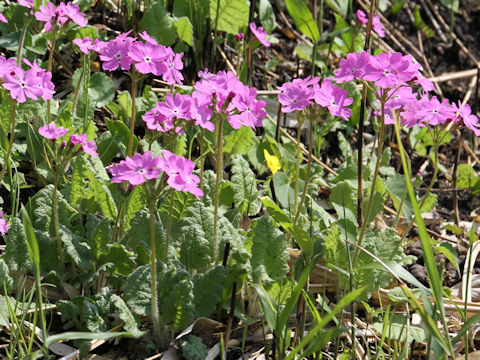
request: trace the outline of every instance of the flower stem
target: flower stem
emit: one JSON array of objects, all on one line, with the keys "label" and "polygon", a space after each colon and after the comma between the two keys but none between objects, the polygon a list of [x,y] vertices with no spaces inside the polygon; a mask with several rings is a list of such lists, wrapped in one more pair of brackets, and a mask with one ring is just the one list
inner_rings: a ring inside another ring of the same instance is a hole
[{"label": "flower stem", "polygon": [[307,170],[305,178],[304,186],[301,197],[300,202],[297,209],[294,221],[294,224],[296,224],[299,217],[300,216],[302,207],[305,200],[306,195],[309,182],[309,180],[311,169],[312,162],[313,144],[313,123],[312,119],[310,119],[309,124],[309,151],[307,163]]},{"label": "flower stem", "polygon": [[218,123],[216,127],[217,137],[217,164],[216,168],[217,172],[216,177],[215,196],[214,209],[214,218],[213,241],[213,262],[218,263],[218,224],[218,216],[219,196],[219,192],[220,182],[223,177],[223,119],[223,115],[219,113],[218,119]]},{"label": "flower stem", "polygon": [[301,135],[301,130],[302,122],[301,122],[299,117],[297,117],[299,121],[298,122],[296,148],[297,151],[296,156],[295,178],[295,184],[294,201],[294,205],[293,212],[297,211],[298,195],[299,188],[300,168],[300,164],[302,156],[301,145],[300,147]]},{"label": "flower stem", "polygon": [[[57,37],[58,33],[58,30],[55,30],[54,33],[50,50],[48,60],[48,72],[52,72],[53,59],[53,55],[55,47]],[[51,99],[47,99],[47,123],[51,123]]]},{"label": "flower stem", "polygon": [[174,194],[175,189],[171,189],[169,209],[167,224],[166,235],[165,245],[164,258],[164,262],[166,263],[168,259],[169,240],[170,236],[172,221],[173,210]]},{"label": "flower stem", "polygon": [[54,182],[53,204],[54,220],[55,232],[55,236],[57,243],[57,248],[59,256],[59,272],[60,276],[63,276],[64,265],[63,260],[62,243],[60,235],[59,225],[58,204],[58,198],[57,193],[59,172],[61,167],[58,163],[58,159],[57,159],[55,171]]},{"label": "flower stem", "polygon": [[86,133],[87,131],[88,124],[87,123],[89,115],[89,106],[88,87],[90,79],[89,58],[87,55],[84,54],[82,55],[83,59],[83,95],[84,111],[84,115],[83,132]]},{"label": "flower stem", "polygon": [[152,319],[154,330],[154,338],[159,345],[161,342],[161,337],[160,316],[158,306],[157,284],[156,257],[156,250],[155,227],[155,199],[154,195],[153,186],[151,186],[149,197],[150,223],[150,239],[152,270],[151,276],[152,278]]},{"label": "flower stem", "polygon": [[203,128],[201,128],[201,137],[199,141],[200,151],[200,182],[199,186],[203,191],[203,186],[204,168],[205,161],[204,156],[204,140],[205,132]]},{"label": "flower stem", "polygon": [[[380,129],[378,145],[377,150],[377,159],[370,190],[369,198],[362,225],[361,230],[358,241],[358,246],[361,246],[367,227],[369,223],[369,219],[373,202],[378,174],[381,160],[383,152],[383,147],[385,132],[385,98],[386,97],[382,96],[381,103],[381,112],[382,110]],[[354,267],[356,263],[359,253],[359,247],[356,247],[352,263],[352,267]],[[361,176],[361,174],[358,175]]]},{"label": "flower stem", "polygon": [[16,102],[13,98],[12,101],[12,119],[10,136],[9,141],[9,146],[4,161],[0,175],[0,184],[3,179],[4,175],[5,175],[8,164],[10,158],[14,140],[14,136],[16,121]]},{"label": "flower stem", "polygon": [[134,72],[131,77],[132,81],[131,95],[132,99],[132,109],[130,125],[129,144],[128,142],[127,155],[132,157],[133,153],[133,138],[134,134],[135,118],[135,106],[136,90],[137,82]]}]

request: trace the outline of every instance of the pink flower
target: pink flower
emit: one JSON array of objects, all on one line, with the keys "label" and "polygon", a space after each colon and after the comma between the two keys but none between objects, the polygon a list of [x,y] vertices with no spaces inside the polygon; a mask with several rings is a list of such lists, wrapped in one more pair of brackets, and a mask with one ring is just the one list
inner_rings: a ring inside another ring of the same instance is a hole
[{"label": "pink flower", "polygon": [[0,22],[7,23],[8,23],[8,21],[4,15],[0,13]]},{"label": "pink flower", "polygon": [[[67,2],[63,10],[63,14],[65,15],[74,22],[81,27],[86,26],[88,22],[85,18],[85,14],[79,11],[79,6],[75,4],[74,6],[70,0],[69,2]],[[65,3],[60,3],[59,8],[60,6]]]},{"label": "pink flower", "polygon": [[190,95],[184,95],[177,92],[174,97],[170,93],[165,96],[164,102],[157,105],[158,108],[163,115],[172,120],[173,118],[178,119],[183,119],[190,120],[192,117],[190,111],[192,104],[192,99]]},{"label": "pink flower", "polygon": [[339,65],[339,69],[335,73],[336,77],[335,80],[337,83],[341,83],[353,80],[354,79],[361,79],[365,72],[365,66],[369,63],[370,59],[370,53],[364,51],[360,53],[351,53],[347,54],[346,59],[341,59]]},{"label": "pink flower", "polygon": [[456,112],[456,116],[455,122],[462,121],[464,125],[468,128],[473,131],[476,136],[480,136],[480,125],[479,120],[476,116],[471,113],[471,109],[468,104],[462,105],[461,101],[458,101],[458,106],[453,102],[452,107]]},{"label": "pink flower", "polygon": [[150,73],[159,76],[166,72],[167,68],[165,61],[167,58],[168,54],[164,46],[147,43],[135,42],[131,44],[128,50],[128,56],[135,64],[136,70],[143,74],[147,74]]},{"label": "pink flower", "polygon": [[204,129],[208,130],[212,132],[214,131],[215,127],[214,123],[210,121],[213,115],[213,110],[209,108],[210,100],[203,97],[201,93],[195,90],[192,94],[192,99],[193,101],[191,111],[192,118],[195,122],[195,125],[197,125]]},{"label": "pink flower", "polygon": [[39,128],[39,134],[44,137],[51,140],[56,140],[54,139],[60,138],[64,136],[68,133],[68,128],[63,128],[62,126],[56,127],[55,123],[51,121],[51,123],[45,125]]},{"label": "pink flower", "polygon": [[257,27],[254,23],[250,23],[250,29],[252,33],[260,42],[262,44],[267,47],[269,47],[272,45],[271,44],[266,38],[268,34],[264,31],[263,27],[259,26],[257,29]]},{"label": "pink flower", "polygon": [[247,126],[255,130],[256,126],[262,126],[262,120],[266,115],[264,109],[266,106],[266,102],[261,100],[256,101],[257,92],[255,88],[251,89],[244,87],[232,100],[232,105],[240,113],[229,116],[227,119],[230,124],[234,129],[238,129],[242,126]]},{"label": "pink flower", "polygon": [[34,1],[35,0],[18,0],[18,4],[24,7],[31,9],[33,9]]},{"label": "pink flower", "polygon": [[282,112],[287,113],[295,111],[300,111],[311,105],[314,97],[314,90],[311,85],[317,84],[319,80],[319,77],[312,78],[309,76],[304,79],[294,79],[293,81],[285,83],[278,88],[281,92],[278,96],[279,102],[283,105]]},{"label": "pink flower", "polygon": [[17,100],[20,103],[26,102],[27,98],[28,97],[34,100],[37,100],[39,96],[43,96],[43,91],[40,86],[43,80],[41,77],[37,76],[36,71],[33,72],[30,70],[26,72],[20,66],[15,66],[12,73],[4,74],[4,82],[2,85],[5,89],[9,90],[12,98]]},{"label": "pink flower", "polygon": [[161,112],[156,105],[154,108],[142,115],[142,119],[145,121],[147,128],[153,131],[167,132],[173,128],[173,122],[168,120],[166,116],[161,113]]},{"label": "pink flower", "polygon": [[134,154],[133,157],[127,157],[126,160],[123,160],[118,164],[111,166],[109,170],[113,176],[111,180],[112,183],[121,183],[127,181],[132,185],[139,185],[149,180],[158,178],[163,169],[159,167],[161,158],[157,156],[153,157],[152,152],[149,151],[142,155],[138,153]]},{"label": "pink flower", "polygon": [[78,134],[73,134],[70,136],[70,140],[73,145],[76,145],[81,144],[87,140],[87,136],[86,134],[82,134],[76,135]]},{"label": "pink flower", "polygon": [[6,235],[10,226],[6,223],[6,219],[3,218],[4,214],[3,211],[0,210],[0,232],[2,235]]},{"label": "pink flower", "polygon": [[142,39],[148,43],[152,44],[153,45],[158,45],[157,41],[151,37],[150,37],[146,31],[139,33],[139,35]]},{"label": "pink flower", "polygon": [[381,53],[376,56],[371,57],[370,60],[365,69],[365,74],[363,75],[363,79],[369,81],[374,81],[376,86],[386,89],[406,84],[406,81],[410,81],[412,78],[412,74],[410,71],[410,59],[403,56],[401,53],[397,52],[393,53],[389,52],[390,53]]},{"label": "pink flower", "polygon": [[434,95],[429,101],[426,97],[422,102],[422,108],[417,111],[417,115],[421,120],[422,122],[427,123],[432,126],[445,123],[449,120],[455,119],[456,115],[456,109],[452,107],[447,99],[443,99],[441,103]]},{"label": "pink flower", "polygon": [[94,141],[92,140],[88,141],[85,141],[81,143],[83,151],[93,157],[97,157],[99,154],[96,152],[97,148],[97,147]]},{"label": "pink flower", "polygon": [[352,114],[352,111],[346,107],[353,103],[353,98],[348,98],[348,91],[344,90],[337,86],[332,84],[331,79],[325,78],[322,82],[321,86],[314,86],[315,92],[314,99],[317,104],[323,107],[326,107],[333,116],[338,116],[342,118],[347,121]]},{"label": "pink flower", "polygon": [[162,79],[170,84],[182,84],[184,78],[181,72],[184,66],[181,60],[183,53],[179,53],[175,54],[169,47],[168,56],[166,62],[165,61],[166,67],[166,71],[162,74]]},{"label": "pink flower", "polygon": [[30,72],[33,77],[37,77],[42,80],[38,85],[38,87],[42,92],[41,96],[43,100],[47,100],[52,98],[55,93],[53,81],[51,83],[52,73],[47,71],[39,66],[38,65],[35,58],[33,64],[27,59],[24,59],[24,62],[32,68],[27,71],[27,75]]},{"label": "pink flower", "polygon": [[45,22],[44,29],[47,32],[51,32],[53,28],[52,20],[54,19],[56,15],[55,10],[55,6],[52,2],[47,2],[46,7],[42,5],[40,5],[39,10],[34,13],[36,20],[40,21]]},{"label": "pink flower", "polygon": [[195,167],[195,162],[177,155],[167,150],[163,150],[163,158],[161,161],[161,165],[168,176],[167,183],[169,186],[178,191],[183,191],[188,192],[194,195],[199,199],[204,195],[203,191],[197,186],[200,182],[200,178],[192,173],[192,172]]},{"label": "pink flower", "polygon": [[130,70],[131,66],[135,61],[128,56],[129,51],[131,46],[137,40],[131,37],[128,37],[129,32],[117,36],[115,39],[109,41],[103,46],[98,49],[100,56],[100,60],[103,61],[102,67],[104,70],[113,71],[117,69],[120,66],[122,70]]},{"label": "pink flower", "polygon": [[[375,31],[378,35],[378,36],[382,38],[385,37],[385,33],[383,25],[381,23],[380,18],[378,15],[374,15],[372,21],[372,25],[373,31]],[[359,21],[362,25],[364,25],[368,24],[368,18],[365,13],[361,10],[357,10],[357,17]]]},{"label": "pink flower", "polygon": [[89,55],[90,50],[94,49],[94,47],[93,40],[88,37],[84,37],[83,39],[79,39],[79,38],[73,40],[73,43],[78,46],[80,51],[86,55]]},{"label": "pink flower", "polygon": [[14,69],[16,65],[16,59],[13,57],[6,59],[5,57],[1,56],[0,57],[0,77],[2,77],[6,74],[10,74]]}]

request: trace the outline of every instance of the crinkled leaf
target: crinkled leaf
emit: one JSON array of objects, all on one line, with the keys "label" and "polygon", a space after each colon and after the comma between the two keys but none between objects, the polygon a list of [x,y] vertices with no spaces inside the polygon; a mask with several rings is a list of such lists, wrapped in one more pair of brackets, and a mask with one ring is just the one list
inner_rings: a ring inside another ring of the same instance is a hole
[{"label": "crinkled leaf", "polygon": [[126,281],[123,290],[124,296],[129,307],[136,315],[145,316],[151,315],[151,265],[144,265],[139,267],[133,272],[129,276]]},{"label": "crinkled leaf", "polygon": [[107,325],[104,319],[100,315],[98,310],[96,306],[89,299],[85,298],[83,303],[82,310],[82,319],[86,327],[89,331],[94,332],[107,331]]},{"label": "crinkled leaf", "polygon": [[127,250],[125,246],[121,244],[108,244],[108,251],[105,255],[101,257],[101,263],[113,263],[114,265],[113,272],[120,275],[127,276],[131,273],[134,266],[136,265],[134,260],[136,257],[135,253]]},{"label": "crinkled leaf", "polygon": [[205,237],[205,233],[199,224],[191,224],[182,227],[182,233],[180,237],[180,245],[176,247],[179,248],[179,252],[180,260],[188,270],[193,269],[201,269],[206,268],[208,264],[212,261],[212,248],[209,239]]},{"label": "crinkled leaf", "polygon": [[[150,260],[150,217],[149,212],[145,210],[140,210],[137,215],[131,222],[131,226],[121,241],[126,241],[128,245],[134,252],[138,256],[137,263],[142,264],[148,263]],[[163,258],[164,246],[161,246],[161,241],[163,233],[162,225],[159,221],[155,221],[155,233],[157,258]]]},{"label": "crinkled leaf", "polygon": [[252,273],[252,278],[256,278],[261,277],[263,283],[267,284],[284,277],[289,270],[288,262],[289,258],[284,234],[275,226],[269,217],[264,216],[254,221],[253,227],[253,234],[252,256],[250,260]]},{"label": "crinkled leaf", "polygon": [[13,218],[10,228],[5,239],[6,245],[5,255],[4,253],[3,259],[10,269],[14,271],[22,271],[27,272],[31,268],[31,264],[27,244],[27,240],[23,230],[23,226],[22,221],[18,218]]},{"label": "crinkled leaf", "polygon": [[271,34],[275,29],[276,25],[276,21],[274,9],[269,0],[260,0],[259,5],[259,15],[261,23],[267,33]]},{"label": "crinkled leaf", "polygon": [[339,218],[345,218],[353,222],[357,222],[356,216],[357,198],[358,200],[357,194],[355,190],[351,184],[347,181],[341,181],[334,186],[331,193],[330,197],[330,201],[336,212]]},{"label": "crinkled leaf", "polygon": [[241,155],[235,155],[232,159],[232,175],[231,180],[234,192],[234,203],[236,208],[241,208],[243,212],[248,210],[248,215],[253,216],[259,213],[261,207],[261,203],[259,199],[260,193],[257,189],[256,177],[252,170],[251,170],[247,161]]},{"label": "crinkled leaf", "polygon": [[222,292],[224,288],[224,284],[226,277],[224,266],[217,266],[207,270],[206,273],[194,275],[193,282],[194,287],[193,292],[193,303],[195,307],[195,317],[206,317],[215,310],[216,306],[222,299]]},{"label": "crinkled leaf", "polygon": [[4,260],[4,259],[0,258],[0,289],[2,289],[6,288],[8,293],[12,290],[13,286],[13,280],[9,273],[9,268],[7,264]]},{"label": "crinkled leaf", "polygon": [[86,270],[90,270],[92,268],[91,259],[91,249],[89,245],[79,236],[71,232],[68,228],[61,224],[60,225],[59,233],[66,252],[72,259],[76,265],[82,269]]},{"label": "crinkled leaf", "polygon": [[115,294],[112,294],[111,299],[113,304],[116,308],[118,312],[119,317],[124,323],[124,329],[135,337],[139,337],[143,335],[143,332],[138,329],[137,323],[133,315],[122,298]]},{"label": "crinkled leaf", "polygon": [[203,343],[201,338],[194,335],[190,335],[181,341],[181,345],[182,351],[185,356],[188,360],[205,360],[208,356],[208,350],[207,346]]}]

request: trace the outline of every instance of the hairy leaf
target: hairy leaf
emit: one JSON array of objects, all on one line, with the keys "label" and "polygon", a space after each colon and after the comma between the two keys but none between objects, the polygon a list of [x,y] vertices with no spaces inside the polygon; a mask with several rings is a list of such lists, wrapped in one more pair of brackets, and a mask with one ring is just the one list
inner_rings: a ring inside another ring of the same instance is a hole
[{"label": "hairy leaf", "polygon": [[194,335],[190,335],[184,340],[182,339],[181,345],[182,351],[185,356],[188,360],[205,360],[208,356],[208,350],[207,346],[203,343],[201,338]]},{"label": "hairy leaf", "polygon": [[245,154],[249,151],[253,144],[254,140],[254,133],[251,128],[243,125],[240,129],[233,131],[228,135],[224,139],[225,143],[223,149],[226,154]]},{"label": "hairy leaf", "polygon": [[201,269],[206,268],[208,264],[212,261],[212,247],[209,240],[205,235],[205,233],[199,224],[191,224],[182,227],[182,233],[180,237],[179,254],[180,260],[188,270],[195,269]]},{"label": "hairy leaf", "polygon": [[30,269],[31,265],[27,244],[27,240],[23,230],[23,226],[22,221],[18,218],[13,218],[10,228],[7,235],[5,239],[6,245],[5,255],[4,253],[3,259],[10,269],[16,271],[22,271],[26,272]]},{"label": "hairy leaf", "polygon": [[174,18],[170,15],[161,2],[155,2],[150,8],[146,10],[142,18],[139,23],[139,31],[148,31],[146,32],[161,44],[168,46],[172,45],[177,40],[177,32],[175,31]]},{"label": "hairy leaf", "polygon": [[134,317],[125,303],[122,298],[115,294],[112,294],[111,299],[113,304],[116,308],[118,310],[119,318],[124,321],[124,329],[131,334],[137,338],[143,335],[143,332],[138,329],[137,323]]},{"label": "hairy leaf", "polygon": [[234,195],[234,203],[236,207],[242,209],[242,213],[248,210],[248,215],[253,216],[259,213],[261,207],[261,203],[259,199],[260,193],[257,189],[257,187],[255,175],[249,166],[248,162],[240,155],[235,155],[232,159],[232,175],[231,180],[233,185]]},{"label": "hairy leaf", "polygon": [[275,281],[285,276],[289,270],[288,262],[289,258],[284,234],[274,225],[269,217],[264,216],[254,221],[253,227],[253,234],[252,256],[250,260],[252,271],[252,278],[257,278],[260,276],[263,283],[267,284]]},{"label": "hairy leaf", "polygon": [[60,230],[59,234],[61,238],[62,242],[64,246],[64,250],[72,259],[76,265],[82,269],[86,270],[90,270],[92,268],[91,259],[91,249],[89,245],[79,236],[71,232],[68,228],[61,224],[60,225]]},{"label": "hairy leaf", "polygon": [[215,310],[216,306],[222,299],[222,294],[224,287],[224,283],[226,278],[225,269],[223,266],[217,266],[207,270],[206,273],[194,275],[193,282],[194,287],[193,292],[193,303],[195,307],[195,317],[208,317],[209,314]]}]

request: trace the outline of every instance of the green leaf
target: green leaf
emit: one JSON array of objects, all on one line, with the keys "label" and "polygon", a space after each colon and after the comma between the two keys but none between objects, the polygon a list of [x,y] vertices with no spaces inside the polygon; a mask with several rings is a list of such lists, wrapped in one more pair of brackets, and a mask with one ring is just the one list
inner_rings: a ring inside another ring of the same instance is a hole
[{"label": "green leaf", "polygon": [[6,288],[8,293],[9,292],[13,289],[13,285],[14,283],[12,278],[9,273],[10,272],[9,268],[7,264],[2,257],[1,259],[0,257],[0,288],[2,289]]},{"label": "green leaf", "polygon": [[[368,220],[363,220],[368,222],[369,223],[374,220],[375,216],[376,216],[383,210],[384,204],[384,200],[381,194],[377,191],[375,191],[373,198],[372,206],[370,211],[369,218]],[[363,209],[366,209],[368,205],[368,198],[370,195],[369,196],[364,198],[363,205]]]},{"label": "green leaf", "polygon": [[101,257],[101,264],[109,263],[113,263],[114,265],[112,272],[124,276],[128,276],[132,271],[135,265],[135,261],[134,260],[136,257],[135,253],[127,250],[125,246],[121,244],[108,244],[108,253],[107,253]]},{"label": "green leaf", "polygon": [[277,325],[279,310],[278,305],[273,298],[265,289],[261,283],[257,284],[252,284],[256,291],[257,291],[258,297],[260,301],[261,306],[269,327],[274,333],[278,332]]},{"label": "green leaf", "polygon": [[[100,212],[111,220],[115,220],[117,214],[117,210],[115,202],[108,186],[109,178],[105,171],[101,162],[97,157],[93,157],[83,154],[76,157],[72,178],[72,184],[70,190],[70,201],[73,206],[77,206],[83,201],[91,199],[95,202]],[[90,210],[97,210],[95,209],[87,209]]]},{"label": "green leaf", "polygon": [[182,351],[185,356],[188,360],[205,360],[208,356],[208,350],[207,346],[203,343],[201,338],[194,335],[190,335],[184,340],[182,339],[181,345]]},{"label": "green leaf", "polygon": [[143,16],[139,23],[139,32],[145,31],[161,44],[168,46],[172,45],[177,39],[177,33],[174,24],[174,18],[170,15],[161,2],[155,2],[149,9],[145,11]]},{"label": "green leaf", "polygon": [[326,0],[326,4],[333,10],[337,13],[345,17],[347,15],[348,7],[348,1],[350,0]]},{"label": "green leaf", "polygon": [[107,325],[105,321],[100,314],[98,309],[96,305],[92,303],[89,299],[85,298],[82,305],[82,319],[87,329],[92,332],[98,332],[107,330]]},{"label": "green leaf", "polygon": [[239,212],[243,213],[248,210],[248,214],[246,215],[252,216],[256,215],[260,211],[261,205],[259,198],[260,193],[257,189],[256,178],[247,161],[241,155],[235,155],[232,159],[232,175],[231,179],[234,192],[234,201],[235,207],[243,209]]},{"label": "green leaf", "polygon": [[310,237],[307,232],[306,232],[296,225],[293,222],[272,200],[267,197],[261,197],[261,201],[266,208],[268,212],[274,219],[281,226],[292,236],[299,245],[309,259],[313,253],[313,243]]},{"label": "green leaf", "polygon": [[459,11],[459,0],[440,0],[441,3],[450,10],[454,10],[452,11],[456,13]]},{"label": "green leaf", "polygon": [[470,188],[474,186],[477,180],[475,177],[475,173],[473,167],[467,164],[459,164],[457,170],[457,188],[460,189],[466,189]]},{"label": "green leaf", "polygon": [[72,233],[69,229],[62,224],[60,224],[59,234],[65,250],[79,268],[85,270],[90,270],[92,267],[91,262],[91,251],[90,247],[81,237],[77,235]]},{"label": "green leaf", "polygon": [[413,208],[409,197],[406,192],[406,187],[405,176],[400,174],[396,174],[396,175],[388,177],[385,182],[385,186],[388,193],[392,199],[395,208],[398,212],[403,197],[403,202],[401,210],[407,219],[408,220],[412,219]]},{"label": "green leaf", "polygon": [[414,14],[414,24],[417,28],[421,29],[425,36],[429,38],[433,37],[435,33],[424,21],[421,15],[419,5],[415,6],[413,16]]},{"label": "green leaf", "polygon": [[226,279],[225,268],[221,265],[208,269],[205,273],[194,275],[193,282],[194,287],[193,292],[193,303],[195,307],[195,317],[207,317],[215,310],[216,306],[222,299],[222,293],[224,288],[224,284]]},{"label": "green leaf", "polygon": [[114,97],[115,93],[115,89],[114,84],[112,79],[102,72],[98,72],[91,75],[89,82],[89,97],[91,93],[94,100],[93,105],[100,108],[106,105],[112,101]]},{"label": "green leaf", "polygon": [[118,295],[114,294],[111,297],[112,302],[118,311],[119,318],[124,322],[124,329],[135,337],[137,338],[141,337],[144,333],[138,329],[137,323],[135,319],[124,301]]},{"label": "green leaf", "polygon": [[169,267],[163,263],[159,263],[158,268],[158,292],[160,313],[162,322],[171,326],[174,331],[183,330],[193,320],[194,312],[194,306],[192,302],[193,298],[193,284],[187,271],[171,266]]},{"label": "green leaf", "polygon": [[140,186],[135,186],[129,195],[127,200],[125,214],[125,220],[124,227],[127,232],[130,227],[131,220],[135,218],[137,213],[139,211],[147,206],[147,197],[146,192],[144,187]]},{"label": "green leaf", "polygon": [[435,206],[437,198],[437,195],[432,193],[429,193],[424,203],[420,209],[421,212],[423,213],[432,211]]},{"label": "green leaf", "polygon": [[[54,185],[49,184],[32,197],[29,200],[26,207],[35,230],[54,234],[54,222],[52,209],[53,207],[53,201]],[[57,191],[57,198],[59,223],[67,226],[68,227],[78,218],[78,214],[73,207],[68,204],[61,193]]]},{"label": "green leaf", "polygon": [[87,237],[91,250],[92,255],[94,259],[98,261],[101,255],[107,254],[108,250],[107,245],[111,240],[111,234],[112,230],[108,219],[103,219],[101,220],[91,214],[87,214],[87,219],[86,225],[87,231]]},{"label": "green leaf", "polygon": [[330,201],[336,212],[339,218],[345,218],[356,224],[357,219],[357,201],[358,199],[356,191],[353,187],[349,181],[341,181],[336,184],[332,189],[330,197]]},{"label": "green leaf", "polygon": [[[140,210],[130,224],[131,226],[122,241],[126,241],[128,246],[138,256],[137,263],[144,264],[150,262],[150,239],[151,235],[150,230],[150,217],[149,212],[145,210]],[[161,240],[164,236],[162,226],[160,222],[155,220],[155,230],[157,258],[162,258],[164,255],[164,246],[161,246]]]},{"label": "green leaf", "polygon": [[188,270],[195,269],[202,269],[207,267],[212,260],[212,247],[201,226],[197,224],[193,224],[182,227],[182,233],[180,237],[180,245],[176,245],[179,251],[180,260]]},{"label": "green leaf", "polygon": [[287,209],[291,209],[294,203],[295,193],[294,185],[290,183],[288,176],[284,172],[279,171],[272,176],[275,193],[275,195],[282,208]]},{"label": "green leaf", "polygon": [[287,9],[293,20],[295,24],[301,32],[311,39],[315,44],[320,40],[320,36],[317,25],[309,9],[302,0],[286,0],[286,5]]},{"label": "green leaf", "polygon": [[189,45],[192,46],[193,42],[193,27],[188,17],[180,17],[179,19],[174,22],[174,24],[179,39],[183,41]]},{"label": "green leaf", "polygon": [[126,302],[131,310],[136,314],[142,316],[151,316],[151,265],[144,265],[139,267],[133,272],[130,275],[127,279],[124,285],[123,292]]},{"label": "green leaf", "polygon": [[[373,329],[381,335],[386,337],[387,339],[399,341],[403,343],[410,344],[414,341],[421,343],[425,341],[426,337],[425,330],[420,327],[415,326],[410,323],[406,323],[410,321],[406,316],[399,314],[393,314],[390,318],[388,324],[384,324],[383,322],[373,322]],[[383,331],[386,330],[386,333]]]},{"label": "green leaf", "polygon": [[275,13],[273,8],[269,0],[260,0],[259,5],[259,15],[261,23],[267,33],[270,34],[275,30],[276,26],[276,22]]},{"label": "green leaf", "polygon": [[[210,19],[213,28],[215,23],[217,24],[216,31],[223,31],[234,35],[242,31],[248,24],[249,6],[246,0],[209,0],[210,8]],[[217,11],[217,2],[219,6]],[[216,18],[218,13],[218,19]]]},{"label": "green leaf", "polygon": [[28,272],[31,267],[31,263],[29,255],[26,236],[24,234],[22,221],[18,218],[13,218],[9,230],[5,239],[6,245],[6,249],[3,258],[8,266],[12,271],[19,271]]},{"label": "green leaf", "polygon": [[249,151],[253,144],[254,138],[254,133],[251,128],[243,125],[240,129],[233,131],[227,136],[224,138],[225,140],[224,148],[223,149],[226,154],[245,154]]},{"label": "green leaf", "polygon": [[[173,199],[173,210],[172,214],[175,219],[180,220],[184,218],[187,214],[188,209],[196,202],[195,196],[191,194],[186,192],[174,191]],[[169,209],[170,203],[170,199],[163,201],[161,205],[159,210],[162,214],[166,214],[168,216]]]},{"label": "green leaf", "polygon": [[252,278],[254,279],[260,276],[263,283],[267,284],[283,278],[287,274],[289,270],[288,262],[290,257],[288,252],[284,234],[278,228],[274,226],[271,219],[265,215],[253,222],[252,256],[250,260],[252,271]]},{"label": "green leaf", "polygon": [[96,333],[88,332],[64,332],[66,333],[55,334],[57,335],[48,336],[45,342],[45,346],[49,346],[53,343],[65,340],[109,340],[118,337],[135,337],[131,333],[127,332],[100,332]]}]

